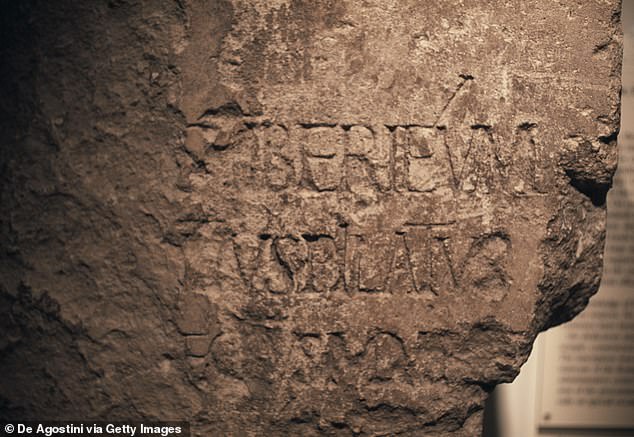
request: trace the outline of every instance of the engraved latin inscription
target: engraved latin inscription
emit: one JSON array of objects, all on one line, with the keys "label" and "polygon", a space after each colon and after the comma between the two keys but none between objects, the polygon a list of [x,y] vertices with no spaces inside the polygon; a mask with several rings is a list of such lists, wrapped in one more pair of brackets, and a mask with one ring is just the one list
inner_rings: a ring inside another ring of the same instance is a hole
[{"label": "engraved latin inscription", "polygon": [[[331,292],[409,294],[433,297],[466,289],[481,290],[484,298],[495,301],[503,298],[510,287],[510,278],[506,268],[510,258],[510,239],[502,232],[474,237],[466,252],[460,252],[450,237],[455,231],[455,225],[409,226],[404,230],[393,233],[386,232],[360,233],[347,231],[336,235],[306,234],[295,236],[260,235],[258,246],[246,251],[230,241],[223,247],[218,266],[226,280],[244,278],[246,287],[253,290],[275,294],[300,293],[327,293]],[[246,269],[249,259],[253,259],[253,269]]]},{"label": "engraved latin inscription", "polygon": [[543,170],[544,148],[535,140],[532,124],[522,124],[514,134],[516,146],[523,151],[508,157],[499,146],[494,127],[486,125],[473,125],[466,136],[443,127],[415,125],[385,126],[301,124],[290,127],[263,123],[255,127],[255,146],[266,185],[275,192],[297,187],[317,192],[350,192],[361,196],[379,193],[431,193],[448,194],[452,191],[468,193],[478,192],[488,194],[493,187],[512,186],[517,194],[542,193],[546,187],[546,177]]}]

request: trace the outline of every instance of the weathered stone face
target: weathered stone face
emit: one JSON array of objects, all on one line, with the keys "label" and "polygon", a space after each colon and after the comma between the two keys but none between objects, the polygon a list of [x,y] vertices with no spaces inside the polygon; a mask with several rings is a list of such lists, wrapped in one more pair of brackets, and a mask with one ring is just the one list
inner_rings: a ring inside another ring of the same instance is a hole
[{"label": "weathered stone face", "polygon": [[[100,45],[96,36],[74,54],[82,59],[98,46],[107,60],[101,74],[90,67],[95,58],[71,67],[73,51],[52,61],[35,54],[43,74],[34,80],[33,92],[44,102],[30,107],[43,131],[30,134],[41,143],[51,136],[57,147],[38,152],[52,162],[40,185],[29,162],[6,151],[8,175],[2,193],[13,213],[2,236],[11,264],[3,291],[7,305],[31,315],[9,323],[25,339],[3,366],[11,370],[32,353],[35,327],[81,326],[51,348],[61,355],[84,357],[68,367],[103,387],[84,414],[126,416],[118,410],[132,405],[140,416],[191,420],[199,435],[478,435],[482,404],[490,387],[515,377],[539,331],[576,315],[599,286],[605,219],[605,197],[616,164],[621,44],[618,1],[550,2],[290,1],[222,1],[118,3],[77,12],[84,25],[61,30],[59,39],[117,28]],[[59,406],[37,404],[4,382],[0,393],[10,413],[64,415]],[[42,294],[54,302],[54,322],[38,321]],[[72,394],[80,384],[59,370],[41,386],[62,382]],[[58,21],[42,9],[37,26],[43,32]],[[18,180],[25,177],[38,187],[19,196]],[[71,102],[86,89],[94,95],[90,102]],[[53,284],[59,270],[68,272],[63,287]],[[36,39],[36,45],[55,52],[56,44]],[[77,238],[57,220],[79,226]],[[86,82],[72,88],[67,81],[87,75]],[[44,211],[30,226],[22,216]],[[55,238],[40,242],[35,230]],[[142,371],[144,378],[120,378]]]}]

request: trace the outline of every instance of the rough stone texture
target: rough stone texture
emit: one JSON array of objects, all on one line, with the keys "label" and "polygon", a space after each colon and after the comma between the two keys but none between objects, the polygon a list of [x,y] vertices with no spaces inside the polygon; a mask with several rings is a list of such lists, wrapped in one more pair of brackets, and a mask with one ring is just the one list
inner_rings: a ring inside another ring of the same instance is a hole
[{"label": "rough stone texture", "polygon": [[483,402],[492,386],[515,377],[538,331],[571,318],[583,308],[599,284],[605,223],[605,196],[615,169],[619,108],[621,41],[618,0],[507,1],[319,0],[178,0],[42,1],[2,2],[0,256],[0,351],[0,419],[187,419],[197,435],[435,435],[478,436]]}]

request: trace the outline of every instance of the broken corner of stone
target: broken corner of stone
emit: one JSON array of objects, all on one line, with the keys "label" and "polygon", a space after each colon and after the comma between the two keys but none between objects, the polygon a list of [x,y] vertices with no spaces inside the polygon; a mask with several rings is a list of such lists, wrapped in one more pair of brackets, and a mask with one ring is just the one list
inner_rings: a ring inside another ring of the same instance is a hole
[{"label": "broken corner of stone", "polygon": [[0,343],[0,415],[3,419],[188,420],[195,435],[479,436],[484,398],[497,383],[512,381],[527,358],[537,333],[579,314],[600,284],[607,195],[616,165],[621,59],[620,2],[616,0],[448,2],[384,1],[209,0],[136,2],[120,0],[87,5],[67,1],[7,6],[2,117],[2,143],[0,309],[6,336]]}]

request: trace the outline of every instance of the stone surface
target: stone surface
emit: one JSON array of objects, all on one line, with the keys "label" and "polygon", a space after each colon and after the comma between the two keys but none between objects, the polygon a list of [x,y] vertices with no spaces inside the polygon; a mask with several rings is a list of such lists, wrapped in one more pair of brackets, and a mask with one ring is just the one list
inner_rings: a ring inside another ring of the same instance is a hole
[{"label": "stone surface", "polygon": [[154,419],[191,421],[196,435],[479,435],[483,402],[493,385],[514,379],[538,332],[578,314],[599,285],[605,224],[605,197],[616,165],[621,53],[618,0],[550,1],[221,0],[72,2],[4,2],[2,18],[0,265],[0,319],[4,334],[0,347],[0,418],[5,419]]}]

